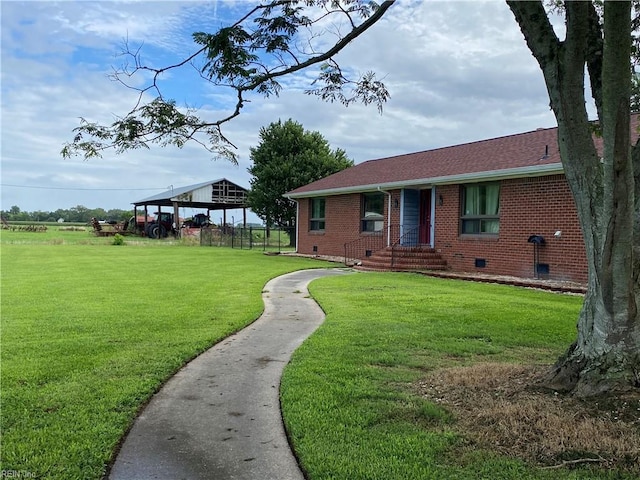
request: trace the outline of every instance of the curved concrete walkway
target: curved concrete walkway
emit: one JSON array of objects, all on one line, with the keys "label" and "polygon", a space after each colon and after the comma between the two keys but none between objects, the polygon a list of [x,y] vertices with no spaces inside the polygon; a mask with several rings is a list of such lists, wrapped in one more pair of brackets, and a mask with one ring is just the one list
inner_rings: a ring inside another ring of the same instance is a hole
[{"label": "curved concrete walkway", "polygon": [[258,320],[238,333],[222,341],[192,361],[167,382],[138,417],[123,444],[108,477],[114,480],[140,480],[151,479],[174,480],[184,479],[233,480],[304,480],[303,476],[290,449],[281,419],[279,400],[279,385],[282,372],[292,353],[324,320],[324,313],[308,294],[307,286],[314,279],[325,276],[349,273],[339,269],[320,269],[294,272],[274,279],[266,284],[263,295],[266,310]]}]

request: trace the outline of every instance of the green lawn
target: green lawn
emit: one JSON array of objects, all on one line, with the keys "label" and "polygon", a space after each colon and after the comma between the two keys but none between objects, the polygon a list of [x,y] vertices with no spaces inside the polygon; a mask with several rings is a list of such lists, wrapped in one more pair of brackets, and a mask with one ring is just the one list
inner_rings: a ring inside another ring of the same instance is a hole
[{"label": "green lawn", "polygon": [[177,242],[144,241],[127,237],[125,246],[111,246],[112,238],[95,238],[88,232],[58,232],[51,229],[45,233],[1,231],[1,373],[2,377],[1,404],[2,457],[0,470],[23,472],[40,478],[69,479],[97,479],[101,477],[115,447],[141,406],[168,377],[187,361],[219,340],[256,319],[262,311],[261,290],[270,278],[298,269],[325,266],[330,264],[301,258],[263,255],[261,251],[250,251],[184,246]]},{"label": "green lawn", "polygon": [[[88,232],[57,232],[54,227],[45,232],[0,232],[2,312],[1,389],[2,470],[56,479],[100,479],[115,447],[145,401],[179,367],[212,344],[256,319],[262,311],[261,290],[270,278],[294,270],[328,264],[301,258],[263,255],[261,251],[200,247],[182,241],[126,238],[123,246],[112,245],[113,238],[96,238]],[[550,363],[572,342],[581,298],[503,286],[435,279],[412,274],[359,274],[317,280],[309,288],[328,315],[324,324],[294,355],[282,381],[282,402],[287,428],[309,480],[420,479],[630,479],[634,476],[583,466],[573,469],[542,470],[488,451],[469,451],[457,430],[455,415],[418,395],[413,384],[438,368],[480,362]]]},{"label": "green lawn", "polygon": [[281,393],[285,422],[296,451],[310,479],[379,479],[383,480],[466,479],[572,479],[637,478],[603,470],[591,470],[587,467],[545,470],[528,466],[524,462],[481,451],[470,452],[462,447],[465,440],[454,431],[455,418],[444,408],[419,396],[412,385],[436,368],[485,362],[552,363],[574,339],[576,318],[583,298],[510,287],[430,278],[409,274],[384,274],[368,273],[319,280],[311,284],[310,291],[327,313],[325,323],[294,355],[284,374]]}]

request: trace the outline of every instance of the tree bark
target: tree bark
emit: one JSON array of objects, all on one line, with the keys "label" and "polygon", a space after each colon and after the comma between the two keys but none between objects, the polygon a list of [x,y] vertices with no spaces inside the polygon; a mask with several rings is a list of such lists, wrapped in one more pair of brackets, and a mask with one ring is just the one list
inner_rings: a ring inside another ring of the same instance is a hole
[{"label": "tree bark", "polygon": [[[589,396],[611,391],[627,390],[640,387],[640,319],[638,315],[640,267],[634,256],[635,183],[630,141],[631,45],[630,2],[616,1],[605,2],[604,29],[600,25],[592,2],[566,2],[566,37],[563,42],[558,39],[540,2],[508,1],[530,49],[542,69],[552,108],[558,123],[558,142],[566,177],[574,196],[587,252],[589,276],[588,289],[578,321],[576,341],[554,366],[547,379],[547,385],[557,390],[571,392],[579,396]],[[596,148],[585,104],[584,78],[585,66],[589,71],[593,96],[596,102],[604,147],[601,158]]]}]

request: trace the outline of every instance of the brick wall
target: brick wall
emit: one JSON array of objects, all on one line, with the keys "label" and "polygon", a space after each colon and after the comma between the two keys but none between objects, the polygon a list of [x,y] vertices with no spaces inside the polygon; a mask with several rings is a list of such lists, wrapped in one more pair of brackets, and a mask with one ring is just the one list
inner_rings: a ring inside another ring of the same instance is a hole
[{"label": "brick wall", "polygon": [[[549,265],[549,274],[543,276],[551,279],[587,282],[587,265],[584,246],[572,195],[563,175],[502,180],[500,194],[500,233],[495,236],[477,235],[473,236],[459,235],[460,213],[460,185],[436,186],[436,199],[442,194],[443,202],[435,207],[435,247],[443,255],[452,271],[471,272],[480,272],[529,278],[534,277],[533,245],[526,241],[531,234],[543,235],[547,243],[539,249],[539,263]],[[298,252],[306,254],[344,256],[344,243],[367,236],[360,233],[361,198],[360,193],[326,197],[325,221],[326,225],[324,232],[309,232],[309,199],[299,199]],[[396,206],[396,199],[400,203],[400,191],[391,191],[391,226],[399,225],[399,210]],[[385,226],[384,233],[386,245],[386,223],[389,200],[385,197]],[[484,259],[486,267],[475,268],[475,259]],[[557,230],[563,231],[560,238],[553,237]],[[397,235],[392,227],[392,241]]]},{"label": "brick wall", "polygon": [[335,256],[344,256],[344,243],[359,237],[360,215],[360,194],[351,194],[350,195],[330,196],[326,197],[325,212],[325,231],[309,231],[309,216],[310,212],[309,199],[299,199],[298,238],[298,245],[297,249],[299,253]]},{"label": "brick wall", "polygon": [[[472,235],[459,235],[460,185],[437,186],[437,194],[443,196],[443,206],[436,206],[435,231],[435,244],[453,271],[480,272],[531,278],[535,276],[533,245],[527,242],[530,235],[542,235],[547,243],[539,249],[539,263],[549,265],[549,274],[541,277],[560,280],[587,282],[587,263],[584,245],[573,198],[563,175],[555,175],[502,181],[500,192],[500,233],[496,236]],[[475,268],[475,259],[483,259],[487,262],[484,268]],[[558,229],[563,233],[558,239],[553,235]]]},{"label": "brick wall", "polygon": [[[325,197],[325,231],[309,231],[309,218],[310,212],[309,199],[299,199],[298,249],[298,253],[336,256],[345,256],[345,243],[353,241],[357,239],[375,236],[381,237],[381,242],[386,245],[387,225],[389,197],[385,194],[384,211],[385,227],[382,233],[360,233],[361,211],[361,193]],[[391,225],[398,226],[400,219],[400,190],[396,190],[391,193]],[[397,236],[397,226],[392,234],[392,239]]]}]

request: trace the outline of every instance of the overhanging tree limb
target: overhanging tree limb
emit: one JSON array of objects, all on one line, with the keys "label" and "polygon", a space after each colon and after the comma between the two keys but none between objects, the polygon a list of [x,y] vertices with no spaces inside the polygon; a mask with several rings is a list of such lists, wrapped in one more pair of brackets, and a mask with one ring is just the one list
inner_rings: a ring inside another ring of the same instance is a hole
[{"label": "overhanging tree limb", "polygon": [[[237,21],[213,34],[196,32],[193,40],[203,46],[186,58],[167,67],[154,68],[143,65],[140,59],[140,50],[131,51],[127,44],[124,54],[133,58],[134,65],[132,69],[127,65],[111,74],[112,79],[132,88],[125,80],[139,71],[153,72],[151,83],[143,88],[135,88],[139,93],[138,101],[130,112],[106,126],[84,120],[75,130],[74,140],[65,144],[61,152],[64,157],[80,155],[87,159],[100,156],[104,150],[113,149],[119,153],[136,148],[148,148],[150,144],[182,146],[189,141],[197,141],[214,154],[236,163],[235,146],[223,135],[221,127],[239,115],[247,100],[246,93],[253,92],[264,96],[277,95],[280,89],[278,79],[291,75],[315,65],[322,65],[319,77],[305,93],[317,95],[324,100],[337,100],[346,105],[359,101],[365,104],[376,103],[380,111],[389,94],[383,83],[375,79],[375,74],[367,72],[357,80],[348,79],[337,67],[334,56],[379,21],[396,0],[387,0],[379,4],[357,0],[275,0],[255,7]],[[159,83],[163,73],[192,64],[200,57],[206,58],[200,70],[202,78],[216,86],[233,89],[236,93],[236,100],[229,113],[216,119],[200,118],[192,108],[183,113],[173,100],[164,100]],[[290,48],[301,29],[309,29],[318,19],[313,20],[305,15],[305,7],[325,9],[320,18],[334,14],[345,15],[352,29],[323,52],[300,52],[304,58],[299,58]],[[144,95],[153,90],[157,91],[157,97],[148,103],[144,103]],[[251,29],[243,25],[260,12],[254,23],[258,26]],[[275,65],[261,57],[258,52],[275,60]],[[154,115],[149,115],[149,107],[153,107]],[[292,62],[287,64],[285,54]],[[356,16],[364,20],[357,23]]]},{"label": "overhanging tree limb", "polygon": [[281,76],[288,75],[317,64],[328,60],[339,53],[342,50],[352,41],[362,34],[377,22],[393,4],[396,0],[387,0],[382,3],[367,20],[366,20],[359,26],[353,28],[352,31],[325,53],[316,56],[308,60],[283,71],[265,75],[263,80],[257,79],[254,83],[247,86],[246,90],[251,90],[255,88],[266,79],[273,79]]}]

